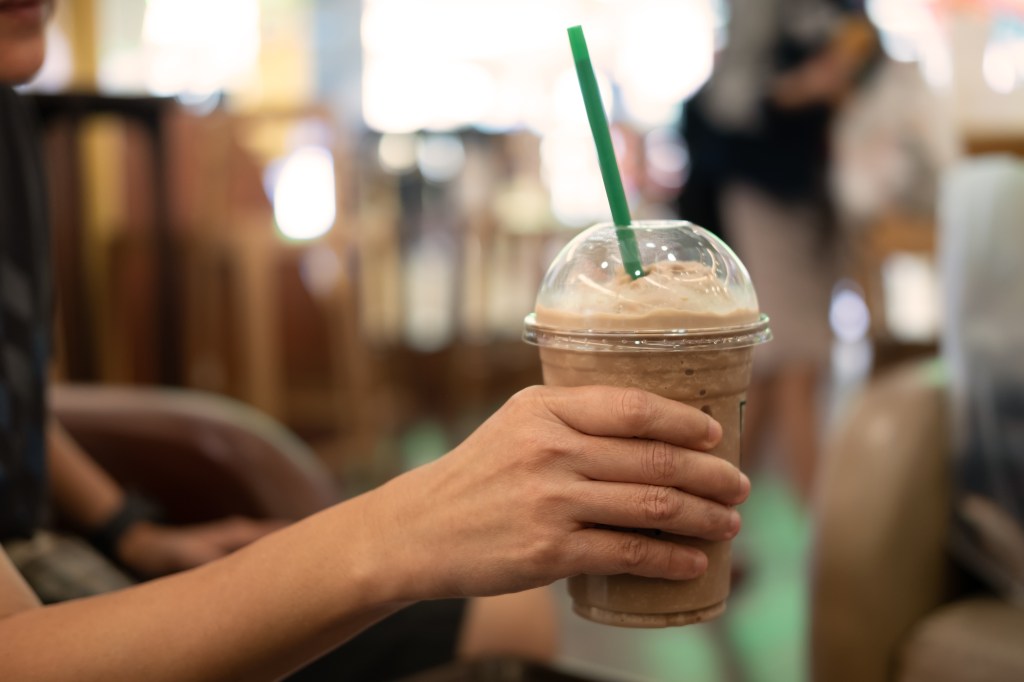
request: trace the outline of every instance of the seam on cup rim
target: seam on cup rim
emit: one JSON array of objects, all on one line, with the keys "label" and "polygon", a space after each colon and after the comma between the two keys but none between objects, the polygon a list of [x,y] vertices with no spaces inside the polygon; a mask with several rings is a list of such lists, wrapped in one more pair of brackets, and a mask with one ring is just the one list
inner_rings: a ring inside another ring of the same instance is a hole
[{"label": "seam on cup rim", "polygon": [[525,318],[523,340],[532,345],[570,350],[618,352],[659,350],[672,351],[712,350],[749,347],[770,341],[772,336],[767,315],[761,314],[758,321],[751,324],[713,330],[642,330],[634,332],[619,332],[588,330],[560,330],[537,325],[534,312]]}]

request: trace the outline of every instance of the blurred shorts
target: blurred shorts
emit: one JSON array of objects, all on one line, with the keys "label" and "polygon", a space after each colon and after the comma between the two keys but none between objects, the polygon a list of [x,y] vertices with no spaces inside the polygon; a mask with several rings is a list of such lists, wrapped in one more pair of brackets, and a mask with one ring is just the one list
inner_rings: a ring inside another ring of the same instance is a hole
[{"label": "blurred shorts", "polygon": [[32,538],[3,541],[4,549],[19,572],[44,604],[50,604],[99,594],[125,588],[135,584],[135,580],[115,565],[85,541],[77,537],[42,530],[35,533]]},{"label": "blurred shorts", "polygon": [[390,682],[450,663],[454,660],[467,604],[465,600],[453,599],[416,603],[367,629],[348,642],[286,679],[290,682],[319,682],[349,680],[364,682]]},{"label": "blurred shorts", "polygon": [[772,375],[784,366],[811,364],[827,367],[831,345],[831,336],[828,318],[831,295],[837,272],[835,249],[827,238],[826,212],[811,203],[781,201],[749,185],[734,183],[723,190],[721,207],[724,229],[730,244],[747,267],[755,286],[761,311],[770,316],[774,340],[755,349],[754,373]]}]

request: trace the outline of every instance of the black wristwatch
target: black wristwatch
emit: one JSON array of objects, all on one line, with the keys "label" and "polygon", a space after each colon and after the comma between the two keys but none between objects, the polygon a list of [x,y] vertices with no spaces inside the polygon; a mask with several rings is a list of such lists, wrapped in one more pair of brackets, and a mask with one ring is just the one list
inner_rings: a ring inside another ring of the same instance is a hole
[{"label": "black wristwatch", "polygon": [[120,540],[129,528],[140,522],[157,520],[157,515],[155,507],[145,499],[133,493],[127,493],[119,510],[112,515],[109,519],[86,535],[87,540],[100,552],[115,563],[119,562],[117,547]]}]

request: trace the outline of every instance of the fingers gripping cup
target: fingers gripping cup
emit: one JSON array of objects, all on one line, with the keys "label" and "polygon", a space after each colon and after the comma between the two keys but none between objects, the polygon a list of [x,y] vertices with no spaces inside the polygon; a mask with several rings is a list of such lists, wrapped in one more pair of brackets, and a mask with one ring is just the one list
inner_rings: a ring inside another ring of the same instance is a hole
[{"label": "fingers gripping cup", "polygon": [[[745,394],[751,375],[753,347],[770,339],[768,317],[759,313],[756,295],[745,267],[724,242],[702,228],[684,221],[633,222],[645,276],[634,279],[625,273],[614,225],[601,223],[581,233],[565,247],[550,266],[537,297],[535,312],[526,317],[524,339],[539,347],[545,384],[553,386],[607,385],[637,387],[690,405],[714,417],[723,426],[723,438],[712,453],[738,466]],[[627,575],[605,576],[580,575],[568,580],[575,612],[595,622],[632,627],[665,627],[706,621],[722,614],[729,591],[730,541],[715,542],[630,528],[701,549],[708,557],[707,573],[690,581],[670,581]]]}]

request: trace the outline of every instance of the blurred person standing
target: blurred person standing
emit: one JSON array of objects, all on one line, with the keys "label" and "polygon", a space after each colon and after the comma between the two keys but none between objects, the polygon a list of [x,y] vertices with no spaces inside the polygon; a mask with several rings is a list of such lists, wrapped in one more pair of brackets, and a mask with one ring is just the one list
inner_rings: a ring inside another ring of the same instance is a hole
[{"label": "blurred person standing", "polygon": [[759,348],[746,418],[747,457],[763,449],[766,424],[777,423],[779,442],[795,491],[806,501],[811,494],[818,446],[819,388],[829,355],[828,309],[834,276],[836,229],[828,188],[830,126],[836,110],[876,51],[876,39],[858,3],[847,0],[730,0],[727,42],[716,57],[715,70],[705,87],[688,103],[682,125],[691,160],[690,176],[676,204],[681,215],[722,235],[745,262],[757,286],[761,306],[772,318],[776,342]]}]

